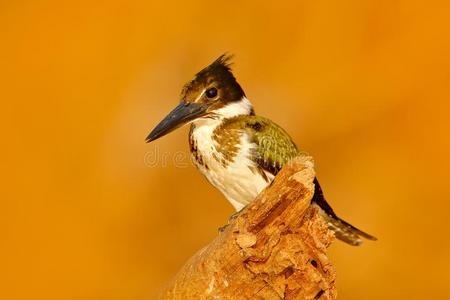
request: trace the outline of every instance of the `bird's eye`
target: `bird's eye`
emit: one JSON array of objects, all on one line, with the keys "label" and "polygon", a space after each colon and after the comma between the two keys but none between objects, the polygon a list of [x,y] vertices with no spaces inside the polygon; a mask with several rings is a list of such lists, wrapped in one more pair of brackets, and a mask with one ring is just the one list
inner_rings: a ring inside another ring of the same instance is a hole
[{"label": "bird's eye", "polygon": [[216,97],[218,92],[216,88],[212,87],[214,88],[208,88],[210,89],[206,90],[206,94],[207,98],[211,99]]}]

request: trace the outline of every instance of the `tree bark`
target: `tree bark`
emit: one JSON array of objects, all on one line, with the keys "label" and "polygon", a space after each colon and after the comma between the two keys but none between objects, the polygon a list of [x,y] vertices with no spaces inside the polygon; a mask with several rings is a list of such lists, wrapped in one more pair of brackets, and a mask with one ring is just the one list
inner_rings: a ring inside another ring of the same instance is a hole
[{"label": "tree bark", "polygon": [[160,299],[332,299],[336,299],[335,268],[327,258],[326,250],[335,237],[320,215],[319,207],[310,204],[314,191],[313,181],[315,177],[313,160],[310,156],[301,155],[283,168],[272,183],[251,203],[234,218],[230,220],[228,226],[208,245],[195,254],[182,268],[171,282],[161,293]]}]

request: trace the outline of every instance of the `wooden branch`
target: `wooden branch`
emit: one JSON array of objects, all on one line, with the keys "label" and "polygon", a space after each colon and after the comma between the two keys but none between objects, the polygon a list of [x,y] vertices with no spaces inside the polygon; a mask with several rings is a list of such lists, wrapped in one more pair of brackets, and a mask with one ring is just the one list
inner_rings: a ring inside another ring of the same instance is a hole
[{"label": "wooden branch", "polygon": [[283,168],[271,185],[267,188],[235,218],[231,220],[227,227],[208,245],[197,253],[185,264],[166,289],[161,294],[160,299],[322,299],[336,299],[335,270],[326,255],[326,250],[334,238],[333,233],[329,231],[316,205],[309,205],[314,191],[313,179],[315,175],[312,157],[301,155]]}]

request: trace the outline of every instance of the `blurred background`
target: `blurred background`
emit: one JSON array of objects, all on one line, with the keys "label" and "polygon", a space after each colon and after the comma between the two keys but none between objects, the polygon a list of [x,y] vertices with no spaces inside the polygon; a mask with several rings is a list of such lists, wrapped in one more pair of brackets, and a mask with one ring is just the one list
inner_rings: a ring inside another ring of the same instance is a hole
[{"label": "blurred background", "polygon": [[182,128],[151,144],[143,143],[147,133],[177,104],[182,85],[198,71],[226,51],[233,53],[235,74],[259,114],[270,118],[286,129],[301,148],[316,158],[317,172],[327,197],[340,216],[379,238],[379,242],[368,242],[357,249],[336,241],[328,254],[337,267],[339,299],[450,299],[450,244],[448,239],[450,144],[450,25],[448,1],[408,1],[378,0],[261,2],[257,1],[80,1],[4,1],[0,4],[1,64],[2,190],[0,218],[0,299],[153,299],[158,291],[195,252],[214,238],[234,209],[197,171],[188,160],[187,128]]}]

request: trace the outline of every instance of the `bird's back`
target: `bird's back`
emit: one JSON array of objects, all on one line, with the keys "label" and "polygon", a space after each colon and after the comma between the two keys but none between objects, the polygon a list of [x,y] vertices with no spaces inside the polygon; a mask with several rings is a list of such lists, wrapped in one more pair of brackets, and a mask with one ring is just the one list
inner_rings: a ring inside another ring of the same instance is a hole
[{"label": "bird's back", "polygon": [[228,143],[234,144],[232,140],[239,133],[244,134],[248,139],[244,142],[251,143],[253,151],[251,154],[251,159],[257,166],[274,175],[291,159],[298,155],[299,151],[287,132],[275,123],[268,119],[260,116],[250,115],[252,116],[239,116],[225,120],[216,130],[219,149],[226,148]]}]

